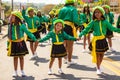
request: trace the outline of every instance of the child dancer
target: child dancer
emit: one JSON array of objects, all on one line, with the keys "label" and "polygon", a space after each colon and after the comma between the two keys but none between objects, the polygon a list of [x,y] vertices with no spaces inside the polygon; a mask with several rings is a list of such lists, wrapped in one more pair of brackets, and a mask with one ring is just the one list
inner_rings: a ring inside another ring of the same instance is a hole
[{"label": "child dancer", "polygon": [[[86,28],[86,27],[92,19],[92,13],[90,11],[89,5],[87,4],[85,4],[83,9],[82,20],[84,28]],[[86,52],[86,42],[88,38],[88,46],[90,43],[90,33],[92,33],[91,29],[88,34],[84,36],[83,45],[84,45],[83,48],[84,48],[82,52]]]},{"label": "child dancer", "polygon": [[36,39],[34,35],[30,32],[28,31],[26,27],[23,23],[22,21],[23,19],[22,15],[19,11],[15,11],[11,13],[10,22],[10,24],[8,26],[8,49],[7,47],[8,52],[8,56],[12,56],[14,61],[14,66],[15,74],[14,72],[13,76],[18,76],[17,70],[18,62],[18,57],[20,60],[20,65],[22,77],[26,76],[25,75],[24,70],[23,72],[24,68],[24,57],[27,53],[28,55],[28,50],[24,40],[24,32],[34,41],[36,41]]},{"label": "child dancer", "polygon": [[[104,14],[106,21],[107,19],[109,23],[112,24],[114,23],[114,15],[111,11],[110,13],[110,6],[106,5],[104,5],[103,8],[105,11],[105,16]],[[112,39],[111,39],[113,36],[113,32],[108,29],[107,28],[106,37],[108,39],[108,43],[110,47],[110,49],[113,53],[115,51],[112,47]]]},{"label": "child dancer", "polygon": [[[78,13],[77,8],[76,10],[74,3],[75,5],[75,0],[65,0],[65,5],[64,6],[60,11],[58,15],[58,19],[60,19],[64,20],[65,24],[64,31],[68,34],[74,37],[77,37],[77,33],[76,29],[75,24],[79,26],[81,23],[78,16]],[[75,63],[76,62],[72,61],[73,49],[73,45],[74,41],[69,40],[65,40],[64,43],[65,47],[67,51],[68,56],[66,56],[64,62],[68,64],[68,65],[75,64]]]},{"label": "child dancer", "polygon": [[84,35],[88,33],[91,28],[93,31],[93,38],[91,43],[90,44],[89,49],[92,50],[92,62],[95,63],[96,63],[97,67],[97,74],[101,74],[101,71],[100,66],[103,59],[104,54],[106,50],[107,52],[108,48],[108,45],[105,37],[107,29],[111,30],[109,31],[119,32],[120,34],[120,29],[118,29],[114,27],[106,20],[105,21],[104,13],[105,13],[103,8],[99,6],[98,6],[94,8],[93,15],[93,21],[91,21],[85,29],[80,33],[79,37],[83,37],[81,36]]},{"label": "child dancer", "polygon": [[[33,33],[36,38],[39,39],[40,37],[39,31],[36,29],[38,28],[40,24],[39,23],[39,18],[38,17],[34,15],[34,8],[30,7],[26,9],[28,10],[25,10],[24,5],[23,7],[22,14],[28,26],[28,30],[32,33]],[[32,40],[31,39],[29,36],[27,40],[30,41],[30,48],[32,52],[33,56],[30,58],[33,59],[36,57],[37,57],[37,52],[36,51],[38,44],[38,42],[35,42]],[[27,16],[26,14],[27,12]]]},{"label": "child dancer", "polygon": [[48,74],[52,74],[52,70],[51,70],[53,63],[56,57],[57,59],[58,57],[59,68],[58,72],[61,73],[63,73],[61,69],[62,65],[62,57],[66,56],[67,54],[66,55],[66,50],[63,44],[64,40],[64,39],[73,40],[75,41],[77,39],[73,37],[66,34],[63,30],[64,24],[63,20],[59,19],[58,19],[56,20],[55,20],[53,24],[54,24],[54,30],[49,32],[45,37],[39,40],[39,42],[42,42],[47,40],[51,38],[52,38],[52,44],[51,57],[50,55],[51,59],[49,65],[49,70]]}]

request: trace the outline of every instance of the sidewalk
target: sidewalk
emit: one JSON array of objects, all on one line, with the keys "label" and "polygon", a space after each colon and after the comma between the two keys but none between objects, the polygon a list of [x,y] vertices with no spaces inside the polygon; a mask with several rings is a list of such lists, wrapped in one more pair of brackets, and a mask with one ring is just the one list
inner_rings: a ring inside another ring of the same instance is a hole
[{"label": "sidewalk", "polygon": [[1,33],[3,34],[0,34],[0,40],[6,37],[7,35],[8,25],[4,25],[3,27],[2,25],[2,32]]}]

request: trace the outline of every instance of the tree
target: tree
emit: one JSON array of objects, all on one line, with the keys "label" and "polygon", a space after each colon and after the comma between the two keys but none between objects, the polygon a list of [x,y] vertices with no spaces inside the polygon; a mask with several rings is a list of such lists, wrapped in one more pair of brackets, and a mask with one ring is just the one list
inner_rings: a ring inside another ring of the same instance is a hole
[{"label": "tree", "polygon": [[51,4],[47,5],[46,5],[40,10],[46,14],[48,14],[52,9],[55,5]]}]

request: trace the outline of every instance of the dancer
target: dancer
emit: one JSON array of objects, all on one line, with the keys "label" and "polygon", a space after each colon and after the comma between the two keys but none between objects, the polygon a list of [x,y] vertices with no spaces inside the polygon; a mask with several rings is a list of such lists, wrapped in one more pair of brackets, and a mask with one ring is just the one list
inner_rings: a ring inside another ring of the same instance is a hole
[{"label": "dancer", "polygon": [[34,35],[30,32],[28,31],[25,25],[22,21],[23,19],[21,12],[17,11],[13,11],[11,14],[10,19],[10,24],[8,26],[8,46],[7,48],[8,52],[8,56],[14,57],[13,58],[14,64],[14,68],[15,72],[14,72],[13,76],[18,76],[17,70],[18,62],[18,57],[20,60],[20,65],[22,77],[25,77],[24,68],[24,57],[27,53],[28,55],[28,50],[24,40],[24,32],[34,41],[36,41],[36,39]]},{"label": "dancer", "polygon": [[108,49],[108,44],[106,40],[106,36],[105,38],[106,34],[108,28],[110,31],[119,32],[120,34],[120,29],[114,27],[105,19],[104,14],[105,13],[103,8],[99,6],[98,6],[94,8],[93,13],[93,21],[91,21],[88,25],[79,35],[79,37],[82,37],[82,35],[86,35],[89,31],[91,28],[93,31],[93,38],[91,43],[90,44],[89,49],[93,52],[91,53],[92,55],[92,62],[95,63],[96,63],[97,67],[96,66],[97,70],[97,74],[101,74],[101,71],[100,66],[102,62],[104,54]]},{"label": "dancer", "polygon": [[61,68],[62,66],[62,57],[66,56],[67,55],[66,50],[63,44],[64,40],[65,39],[72,40],[76,41],[74,40],[78,40],[77,39],[73,37],[68,35],[63,31],[64,25],[64,24],[63,20],[59,19],[58,19],[54,21],[54,30],[49,32],[45,37],[39,40],[39,42],[42,42],[47,40],[51,38],[52,38],[52,45],[51,56],[50,54],[51,59],[49,65],[49,70],[48,74],[52,74],[52,70],[51,70],[53,63],[56,57],[57,59],[58,57],[59,70],[58,71],[60,74],[63,73]]}]

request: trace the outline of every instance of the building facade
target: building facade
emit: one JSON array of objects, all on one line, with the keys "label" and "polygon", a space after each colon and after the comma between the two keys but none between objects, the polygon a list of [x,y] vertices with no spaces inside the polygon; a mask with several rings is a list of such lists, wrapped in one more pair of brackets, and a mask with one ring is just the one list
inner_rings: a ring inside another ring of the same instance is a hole
[{"label": "building facade", "polygon": [[109,0],[109,4],[111,8],[111,11],[118,13],[120,13],[120,0]]}]

